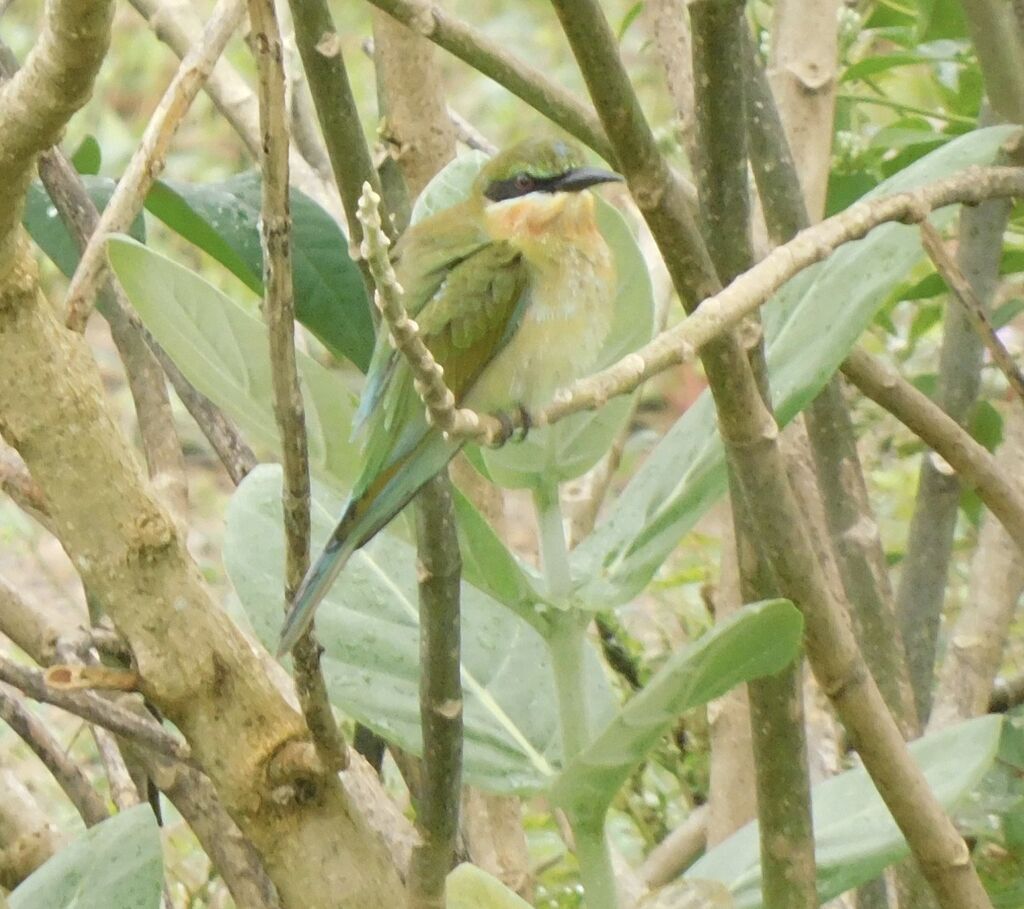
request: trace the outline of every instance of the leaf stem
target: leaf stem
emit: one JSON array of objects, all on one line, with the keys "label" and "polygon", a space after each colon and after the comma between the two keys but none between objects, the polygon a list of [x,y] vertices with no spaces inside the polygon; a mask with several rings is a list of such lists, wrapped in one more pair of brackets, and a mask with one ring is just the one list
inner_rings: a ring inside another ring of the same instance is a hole
[{"label": "leaf stem", "polygon": [[[585,635],[590,615],[568,607],[567,601],[572,588],[568,550],[557,484],[547,482],[532,491],[538,516],[542,559],[549,597],[559,608],[553,616],[547,641],[551,653],[558,704],[563,760],[566,765],[590,743],[591,732],[586,700],[585,665]],[[618,909],[618,899],[615,878],[604,830],[604,807],[585,817],[572,811],[568,817],[575,841],[575,848],[588,906],[592,909]]]}]

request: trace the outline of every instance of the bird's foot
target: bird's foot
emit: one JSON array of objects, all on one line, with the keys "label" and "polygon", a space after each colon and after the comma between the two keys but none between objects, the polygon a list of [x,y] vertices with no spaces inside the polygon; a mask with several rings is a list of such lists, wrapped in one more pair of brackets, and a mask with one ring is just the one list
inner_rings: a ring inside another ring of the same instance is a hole
[{"label": "bird's foot", "polygon": [[[514,438],[516,431],[516,425],[510,414],[504,411],[497,411],[491,414],[499,423],[501,428],[492,441],[493,447],[500,447]],[[516,406],[519,419],[519,437],[514,441],[521,441],[525,440],[532,425],[532,419],[524,405],[520,404]]]}]

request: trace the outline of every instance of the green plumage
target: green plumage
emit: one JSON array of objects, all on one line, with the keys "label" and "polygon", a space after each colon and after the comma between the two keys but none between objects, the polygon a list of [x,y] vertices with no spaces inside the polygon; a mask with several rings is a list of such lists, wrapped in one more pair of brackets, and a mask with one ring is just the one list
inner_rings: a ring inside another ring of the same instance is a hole
[{"label": "green plumage", "polygon": [[[444,380],[460,405],[515,337],[530,309],[537,306],[538,289],[553,285],[546,272],[559,268],[562,256],[542,253],[534,235],[524,242],[493,236],[502,224],[490,216],[503,213],[532,193],[525,180],[544,181],[537,201],[552,201],[560,179],[575,180],[570,193],[616,177],[611,173],[581,168],[577,150],[562,142],[533,142],[519,146],[493,159],[480,173],[469,200],[428,218],[406,232],[394,251],[396,274],[403,289],[405,308],[418,323],[421,337],[444,370]],[[356,431],[365,432],[365,464],[337,528],[298,592],[283,629],[280,652],[289,650],[311,621],[314,609],[352,554],[389,523],[427,481],[441,471],[461,446],[430,427],[406,360],[392,348],[385,331],[380,332],[356,420]],[[491,374],[488,383],[503,390],[473,404],[491,409],[511,409],[519,403],[511,394],[513,384]],[[606,297],[601,281],[572,283]],[[592,233],[607,259],[607,249],[594,228]],[[488,191],[509,201],[489,201]],[[590,261],[568,255],[565,261]]]}]

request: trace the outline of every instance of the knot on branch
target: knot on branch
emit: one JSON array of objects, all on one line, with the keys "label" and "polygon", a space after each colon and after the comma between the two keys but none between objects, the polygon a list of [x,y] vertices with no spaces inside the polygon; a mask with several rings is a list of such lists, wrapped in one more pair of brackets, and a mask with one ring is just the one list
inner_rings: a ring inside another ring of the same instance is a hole
[{"label": "knot on branch", "polygon": [[310,804],[320,797],[327,772],[312,741],[290,739],[274,752],[266,763],[266,776],[271,799],[282,807]]}]

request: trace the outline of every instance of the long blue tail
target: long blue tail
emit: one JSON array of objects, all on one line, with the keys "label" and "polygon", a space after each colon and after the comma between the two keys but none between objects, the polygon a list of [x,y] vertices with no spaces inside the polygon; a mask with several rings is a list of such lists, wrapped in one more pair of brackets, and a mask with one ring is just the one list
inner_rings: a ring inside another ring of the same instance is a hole
[{"label": "long blue tail", "polygon": [[438,474],[461,447],[461,443],[448,442],[438,433],[429,433],[409,455],[392,464],[378,475],[359,496],[349,501],[337,526],[320,556],[309,570],[293,600],[283,626],[277,652],[278,657],[290,651],[312,622],[315,610],[353,554],[370,540],[398,514],[427,481]]},{"label": "long blue tail", "polygon": [[338,526],[320,556],[307,573],[294,598],[282,628],[276,655],[279,658],[291,650],[313,621],[315,610],[353,554],[365,541],[349,532],[356,519],[355,502],[351,502],[346,509]]}]

